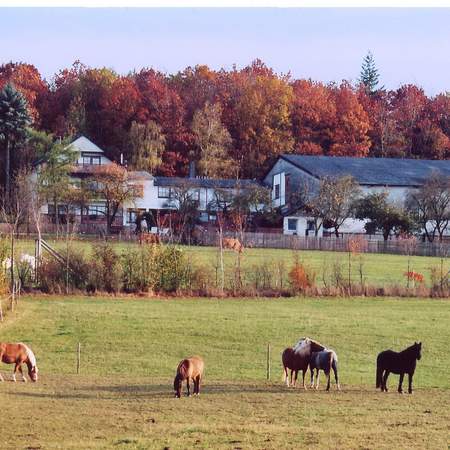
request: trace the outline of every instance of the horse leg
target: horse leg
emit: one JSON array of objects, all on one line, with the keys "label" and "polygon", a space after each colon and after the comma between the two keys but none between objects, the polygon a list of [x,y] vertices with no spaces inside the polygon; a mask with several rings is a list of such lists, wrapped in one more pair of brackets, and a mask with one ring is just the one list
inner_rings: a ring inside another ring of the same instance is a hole
[{"label": "horse leg", "polygon": [[411,394],[412,394],[413,390],[412,391],[412,386],[413,374],[412,373],[408,373],[408,393]]},{"label": "horse leg", "polygon": [[23,373],[22,367],[23,366],[19,365],[18,369],[22,377],[22,381],[25,382],[27,382],[27,380]]},{"label": "horse leg", "polygon": [[310,387],[312,390],[314,387],[314,370],[311,366],[310,370],[311,374],[311,378]]},{"label": "horse leg", "polygon": [[189,380],[190,382],[189,376],[186,381],[187,383],[187,394],[189,398],[190,395],[190,384]]},{"label": "horse leg", "polygon": [[388,388],[387,383],[388,377],[390,373],[388,370],[386,370],[383,377],[383,383],[384,391],[387,392],[388,392]]},{"label": "horse leg", "polygon": [[338,371],[336,362],[333,362],[333,369],[335,377],[336,384],[337,388],[337,390],[340,390],[340,386],[338,376]]},{"label": "horse leg", "polygon": [[296,387],[296,384],[298,376],[298,370],[295,370],[293,387]]},{"label": "horse leg", "polygon": [[283,365],[284,369],[284,381],[287,387],[291,386],[290,385],[289,383],[289,379],[288,368],[287,367]]},{"label": "horse leg", "polygon": [[15,365],[13,373],[12,381],[15,382],[16,382],[16,374],[19,369],[20,365],[21,364],[16,362]]},{"label": "horse leg", "polygon": [[317,367],[316,372],[316,384],[315,389],[318,390],[319,386],[320,371]]},{"label": "horse leg", "polygon": [[326,372],[325,373],[327,377],[327,386],[326,390],[329,391],[330,389],[330,382],[331,374],[331,370],[329,370]]},{"label": "horse leg", "polygon": [[307,390],[307,385],[306,387],[305,380],[306,370],[302,370],[302,382],[304,390]]},{"label": "horse leg", "polygon": [[404,375],[404,373],[400,373],[398,389],[398,391],[401,395],[403,393],[402,386]]},{"label": "horse leg", "polygon": [[197,397],[200,393],[200,386],[201,380],[201,376],[200,374],[197,378]]}]

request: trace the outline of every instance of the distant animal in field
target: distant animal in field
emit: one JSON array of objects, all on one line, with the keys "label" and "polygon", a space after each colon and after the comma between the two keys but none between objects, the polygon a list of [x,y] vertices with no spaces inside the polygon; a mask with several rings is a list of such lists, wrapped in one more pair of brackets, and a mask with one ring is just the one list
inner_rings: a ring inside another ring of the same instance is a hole
[{"label": "distant animal in field", "polygon": [[398,393],[403,393],[402,386],[404,375],[408,373],[408,392],[412,394],[412,383],[416,365],[416,361],[421,359],[421,354],[422,342],[415,343],[401,352],[396,352],[392,350],[387,350],[380,353],[377,357],[376,384],[376,388],[381,388],[381,391],[388,392],[387,381],[388,377],[391,372],[400,375],[398,389]]},{"label": "distant animal in field", "polygon": [[[340,389],[338,374],[338,369],[337,364],[338,360],[337,355],[334,350],[328,349],[318,352],[313,352],[311,355],[310,365],[311,377],[311,383],[310,387],[313,388],[318,389],[319,383],[320,370],[323,370],[327,378],[327,386],[326,390],[329,391],[330,389],[330,380],[331,370],[333,370],[335,376],[336,386],[339,391]],[[316,372],[316,383],[314,387],[314,369]]]},{"label": "distant animal in field", "polygon": [[193,356],[182,360],[179,364],[177,368],[177,372],[174,381],[174,388],[176,398],[181,398],[182,383],[186,380],[187,388],[187,395],[190,396],[190,380],[192,380],[194,385],[194,395],[200,395],[200,385],[203,377],[204,369],[204,362],[202,358],[198,356]]},{"label": "distant animal in field", "polygon": [[[307,337],[304,337],[293,347],[286,348],[282,354],[282,359],[284,380],[287,386],[291,386],[295,387],[299,371],[302,370],[302,385],[304,389],[307,389],[305,383],[305,375],[309,366],[312,353],[321,351],[325,349],[325,347],[319,343]],[[288,369],[290,369],[290,382],[288,376]],[[296,375],[293,381],[293,374]]]},{"label": "distant animal in field", "polygon": [[229,249],[233,250],[238,253],[240,253],[244,250],[244,246],[243,245],[238,239],[234,238],[224,238],[222,243],[224,249]]},{"label": "distant animal in field", "polygon": [[160,238],[158,234],[150,233],[140,233],[139,236],[139,243],[140,245],[145,244],[159,244],[160,242]]},{"label": "distant animal in field", "polygon": [[[19,370],[22,376],[22,381],[27,382],[22,370],[22,364],[26,363],[28,370],[28,374],[32,382],[36,382],[38,379],[38,369],[35,356],[31,349],[26,345],[22,343],[0,343],[0,361],[7,364],[15,364],[13,375],[13,381],[16,382],[16,374]],[[4,381],[4,379],[0,373],[0,381]]]}]

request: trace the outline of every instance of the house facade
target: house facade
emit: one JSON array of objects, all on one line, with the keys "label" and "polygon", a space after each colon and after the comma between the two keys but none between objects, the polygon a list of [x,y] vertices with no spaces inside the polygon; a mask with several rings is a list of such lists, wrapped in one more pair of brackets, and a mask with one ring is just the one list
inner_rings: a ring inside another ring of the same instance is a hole
[{"label": "house facade", "polygon": [[[389,200],[394,203],[403,204],[409,191],[421,187],[435,171],[450,177],[450,161],[383,158],[363,158],[293,155],[288,154],[280,156],[265,176],[263,181],[271,190],[272,202],[274,207],[278,207],[283,215],[283,234],[295,234],[301,236],[314,235],[314,219],[302,211],[295,209],[295,198],[301,195],[310,195],[318,191],[321,179],[325,177],[333,177],[352,176],[360,186],[363,195],[376,192],[387,192]],[[361,220],[347,219],[341,227],[340,232],[347,233],[365,233],[364,226],[366,222]],[[320,237],[324,231],[322,226],[319,230]]]},{"label": "house facade", "polygon": [[[214,205],[218,197],[230,198],[240,190],[260,185],[255,181],[251,180],[219,179],[211,179],[199,177],[164,177],[154,176],[145,171],[128,171],[129,182],[141,186],[142,195],[122,205],[117,214],[113,224],[113,229],[119,230],[126,229],[135,230],[138,217],[142,217],[146,213],[153,218],[178,209],[178,196],[181,191],[186,191],[191,199],[195,202],[200,213],[200,221],[206,223],[215,220]],[[76,162],[71,170],[71,177],[75,179],[92,178],[97,166],[112,164],[111,160],[105,156],[104,151],[84,136],[73,141],[70,145],[78,155]],[[106,227],[106,205],[104,201],[99,200],[91,202],[83,208],[75,208],[71,215],[70,220],[79,224],[79,230],[83,232],[95,231]],[[66,216],[68,208],[64,204],[57,205],[58,215],[55,211],[55,205],[48,204],[43,206],[42,212],[50,223],[60,222],[64,223],[68,220]],[[157,224],[153,223],[152,231],[156,232]]]}]

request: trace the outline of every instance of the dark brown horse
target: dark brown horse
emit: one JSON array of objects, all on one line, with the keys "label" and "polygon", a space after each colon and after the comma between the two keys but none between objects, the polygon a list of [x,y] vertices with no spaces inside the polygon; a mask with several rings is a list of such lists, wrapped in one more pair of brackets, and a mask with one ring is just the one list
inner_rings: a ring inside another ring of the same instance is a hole
[{"label": "dark brown horse", "polygon": [[204,362],[202,358],[198,356],[193,356],[183,360],[178,364],[177,371],[174,381],[174,388],[176,398],[181,398],[182,383],[185,379],[187,384],[187,395],[190,396],[190,380],[192,380],[194,384],[194,396],[195,394],[199,395],[200,391],[200,384],[203,376],[204,368]]},{"label": "dark brown horse", "polygon": [[[7,364],[15,364],[13,375],[13,381],[16,382],[16,374],[18,370],[21,373],[23,381],[26,382],[26,379],[23,373],[21,365],[25,363],[28,368],[28,372],[30,379],[35,383],[38,379],[38,370],[35,356],[31,349],[26,345],[22,343],[0,343],[0,361]],[[4,381],[4,380],[0,373],[0,381]]]},{"label": "dark brown horse", "polygon": [[408,393],[412,394],[412,381],[416,366],[416,361],[421,359],[421,342],[415,342],[413,345],[400,352],[396,352],[391,350],[387,350],[380,353],[377,358],[376,387],[386,392],[388,391],[387,382],[388,377],[391,372],[400,375],[398,389],[398,393],[403,393],[402,386],[404,376],[407,372],[409,384]]},{"label": "dark brown horse", "polygon": [[[285,349],[282,354],[282,360],[284,372],[284,380],[289,387],[291,385],[295,387],[298,375],[298,371],[301,370],[303,375],[302,380],[303,389],[307,389],[305,383],[305,375],[309,366],[312,352],[318,352],[323,350],[326,348],[319,343],[307,337],[301,339],[294,347]],[[288,377],[288,369],[290,369],[290,383]],[[292,379],[293,373],[295,374],[294,383]]]}]

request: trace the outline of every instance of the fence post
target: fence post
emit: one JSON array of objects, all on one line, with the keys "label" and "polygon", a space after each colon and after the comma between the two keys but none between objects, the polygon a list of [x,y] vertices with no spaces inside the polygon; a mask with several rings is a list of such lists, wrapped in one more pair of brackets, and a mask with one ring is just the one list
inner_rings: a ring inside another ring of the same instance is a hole
[{"label": "fence post", "polygon": [[267,370],[266,377],[267,375],[267,380],[270,380],[271,372],[271,346],[269,342],[267,345]]},{"label": "fence post", "polygon": [[77,374],[81,373],[80,372],[81,362],[81,344],[82,343],[78,342],[77,349]]}]

